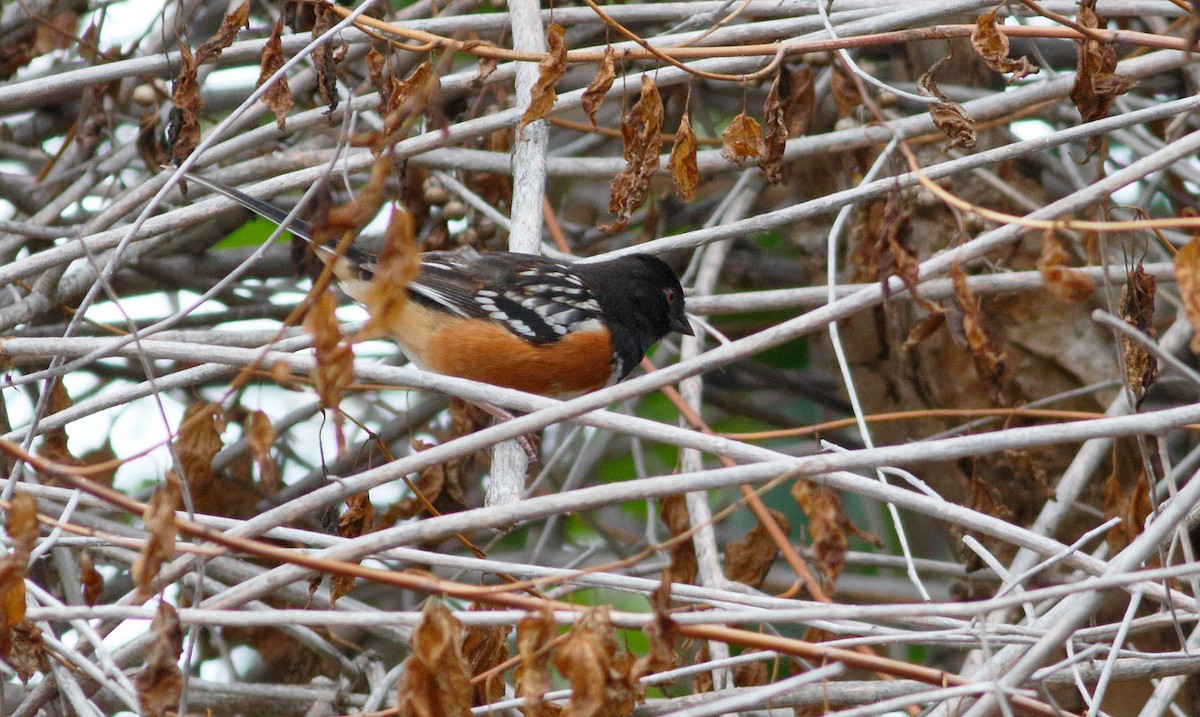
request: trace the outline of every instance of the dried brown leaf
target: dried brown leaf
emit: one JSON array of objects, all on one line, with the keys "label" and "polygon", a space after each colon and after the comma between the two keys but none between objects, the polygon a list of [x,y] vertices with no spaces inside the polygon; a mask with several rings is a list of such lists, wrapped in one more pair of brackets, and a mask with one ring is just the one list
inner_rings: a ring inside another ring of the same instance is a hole
[{"label": "dried brown leaf", "polygon": [[662,141],[661,133],[664,111],[662,100],[656,85],[648,74],[642,76],[642,86],[639,100],[622,119],[623,155],[628,164],[610,181],[611,194],[609,209],[616,217],[613,223],[602,226],[605,231],[614,231],[624,227],[634,212],[646,200],[651,179],[659,166],[659,153]]},{"label": "dried brown leaf", "polygon": [[231,45],[240,29],[249,25],[249,1],[243,3],[231,13],[226,15],[216,33],[196,48],[195,53],[196,64],[200,65],[219,56],[223,50]]},{"label": "dried brown leaf", "polygon": [[224,415],[220,404],[199,401],[188,406],[185,410],[178,434],[174,442],[174,450],[184,477],[193,496],[200,500],[205,500],[205,493],[212,489],[212,460],[223,447],[221,434],[225,427]]},{"label": "dried brown leaf", "polygon": [[930,115],[935,124],[947,137],[948,141],[944,148],[946,150],[957,148],[969,149],[975,146],[977,140],[974,121],[960,104],[955,102],[938,102],[930,105]]},{"label": "dried brown leaf", "polygon": [[614,50],[611,45],[607,45],[596,75],[585,89],[582,96],[582,106],[592,126],[597,126],[596,119],[596,114],[601,106],[606,95],[613,85],[615,78]]},{"label": "dried brown leaf", "polygon": [[[726,548],[725,566],[724,571],[727,578],[757,588],[765,578],[780,549],[762,523],[757,523],[742,540],[729,543]],[[767,509],[772,518],[785,534],[790,530],[790,524],[784,515],[776,511]]]},{"label": "dried brown leaf", "polygon": [[277,437],[276,431],[268,415],[259,409],[250,413],[245,420],[244,432],[251,455],[259,470],[260,481],[266,494],[273,495],[278,490],[280,483],[280,475],[278,465],[270,452]]},{"label": "dried brown leaf", "polygon": [[919,321],[909,330],[907,337],[901,346],[901,351],[909,351],[918,345],[934,333],[945,324],[946,317],[944,311],[926,316]]},{"label": "dried brown leaf", "polygon": [[794,483],[791,490],[792,496],[808,519],[808,530],[812,543],[812,553],[826,586],[831,589],[844,567],[851,531],[840,497],[833,491],[801,479]]},{"label": "dried brown leaf", "polygon": [[958,264],[952,266],[952,275],[955,301],[962,313],[962,330],[978,376],[986,387],[993,403],[1001,404],[1003,400],[1007,368],[1007,359],[998,337],[992,329],[983,314],[978,300],[967,286],[966,275]]},{"label": "dried brown leaf", "polygon": [[1067,301],[1082,301],[1090,298],[1094,291],[1093,285],[1082,272],[1066,267],[1067,253],[1055,237],[1053,230],[1047,230],[1043,236],[1041,252],[1036,265],[1046,283],[1046,288],[1052,295]]},{"label": "dried brown leaf", "polygon": [[677,631],[677,623],[670,617],[671,597],[671,585],[669,571],[664,571],[660,577],[660,584],[651,594],[650,604],[654,619],[647,622],[644,630],[649,642],[649,647],[646,655],[635,662],[630,680],[636,681],[645,675],[673,669],[676,663],[676,654],[674,648],[674,643]]},{"label": "dried brown leaf", "polygon": [[152,584],[162,564],[174,556],[177,528],[174,516],[180,502],[180,483],[174,473],[168,472],[165,477],[164,483],[157,486],[147,505],[143,517],[146,538],[141,551],[132,566],[131,573],[138,591],[145,596],[153,593]]},{"label": "dried brown leaf", "polygon": [[[1076,72],[1070,93],[1070,97],[1085,123],[1107,117],[1115,98],[1132,88],[1137,83],[1133,78],[1113,74],[1117,64],[1116,50],[1111,43],[1086,38],[1075,41],[1077,56]],[[1097,0],[1081,0],[1076,22],[1082,27],[1094,29],[1105,27],[1105,21],[1095,10]],[[1100,150],[1104,140],[1103,135],[1097,135],[1088,142],[1087,159]]]},{"label": "dried brown leaf", "polygon": [[988,67],[999,73],[1013,73],[1008,82],[1013,82],[1040,71],[1038,67],[1032,64],[1025,55],[1016,61],[1009,57],[1009,38],[997,29],[996,19],[998,8],[982,15],[977,19],[975,28],[972,32],[971,39],[972,46]]},{"label": "dried brown leaf", "polygon": [[[54,461],[69,465],[81,465],[82,461],[73,455],[69,449],[69,438],[65,426],[46,431],[37,450],[38,454]],[[51,415],[70,408],[73,402],[61,379],[56,379],[51,382],[46,407],[47,413]]]},{"label": "dried brown leaf", "polygon": [[723,146],[721,152],[721,156],[728,161],[739,165],[749,158],[759,158],[763,152],[762,132],[759,123],[753,118],[741,111],[730,123],[722,133]]},{"label": "dried brown leaf", "polygon": [[427,61],[420,64],[403,80],[392,76],[388,92],[382,94],[385,99],[383,107],[385,114],[384,128],[377,147],[404,137],[415,120],[424,113],[431,117],[436,113],[440,113],[440,80],[432,63]]},{"label": "dried brown leaf", "polygon": [[83,550],[80,556],[80,580],[84,602],[90,606],[96,605],[102,596],[104,587],[104,579],[94,565],[94,561],[89,551]]},{"label": "dried brown leaf", "polygon": [[858,86],[850,75],[844,70],[840,64],[834,63],[831,78],[831,90],[839,119],[851,116],[854,112],[863,102]]},{"label": "dried brown leaf", "polygon": [[13,627],[10,634],[10,643],[0,653],[17,674],[23,683],[27,683],[38,672],[47,672],[49,668],[47,652],[40,627],[26,619]]},{"label": "dried brown leaf", "polygon": [[[329,112],[336,110],[339,100],[337,90],[337,57],[334,51],[334,44],[327,39],[310,55],[317,74],[317,86],[323,102]],[[316,17],[311,33],[314,40],[325,35],[333,25],[334,16],[327,6],[320,3],[317,7]]]},{"label": "dried brown leaf", "polygon": [[[280,69],[285,63],[282,52],[281,36],[283,28],[284,19],[281,14],[263,48],[260,72],[255,88],[260,87]],[[286,73],[273,82],[260,99],[275,114],[277,127],[281,130],[285,127],[286,117],[294,105]]]},{"label": "dried brown leaf", "polygon": [[430,599],[423,610],[422,619],[412,633],[412,654],[405,664],[405,671],[398,685],[398,714],[402,717],[469,717],[472,691],[468,664],[461,650],[462,625],[439,600]]},{"label": "dried brown leaf", "polygon": [[174,608],[164,600],[160,600],[156,615],[150,627],[151,642],[147,652],[146,663],[134,680],[143,717],[161,717],[177,709],[183,685],[181,672],[178,665],[178,660],[182,651],[183,638],[178,616]]},{"label": "dried brown leaf", "polygon": [[1146,519],[1152,509],[1149,498],[1146,476],[1142,474],[1130,493],[1126,494],[1114,470],[1105,480],[1103,491],[1104,499],[1104,515],[1105,519],[1118,518],[1122,521],[1105,534],[1106,542],[1113,553],[1120,552],[1142,533]]},{"label": "dried brown leaf", "polygon": [[514,673],[514,682],[517,695],[527,700],[521,711],[527,717],[552,717],[557,714],[557,708],[543,701],[544,694],[550,690],[552,683],[550,664],[553,642],[557,634],[557,627],[552,613],[548,608],[538,613],[522,618],[517,625],[517,645],[520,661]]},{"label": "dried brown leaf", "polygon": [[172,109],[169,115],[168,138],[172,160],[176,164],[182,163],[191,153],[200,142],[200,132],[199,115],[203,108],[197,78],[197,64],[190,50],[185,44],[180,43],[180,67],[172,88]]},{"label": "dried brown leaf", "polygon": [[929,106],[930,115],[934,123],[947,137],[949,141],[944,149],[959,148],[969,149],[976,145],[975,121],[969,116],[961,105],[950,100],[936,83],[935,74],[938,68],[950,58],[946,57],[934,63],[918,80],[918,87],[923,93],[939,100]]},{"label": "dried brown leaf", "polygon": [[668,165],[676,190],[685,201],[691,201],[695,196],[695,192],[699,177],[697,155],[698,144],[686,107],[671,149]]},{"label": "dried brown leaf", "polygon": [[[471,82],[473,88],[480,89],[498,66],[498,58],[475,54],[475,58],[478,64],[478,68]],[[488,40],[475,39],[465,42],[459,52],[474,54],[474,49],[480,47],[496,48],[495,44]]]},{"label": "dried brown leaf", "polygon": [[679,495],[672,495],[662,498],[660,505],[660,518],[667,527],[673,538],[670,550],[670,566],[667,571],[670,582],[688,584],[694,583],[698,569],[698,565],[693,542],[688,538],[679,539],[689,532],[690,522],[684,497]]},{"label": "dried brown leaf", "polygon": [[548,54],[539,64],[539,77],[532,89],[530,103],[526,109],[518,125],[518,131],[530,123],[548,116],[557,98],[555,88],[565,74],[567,66],[567,49],[565,43],[565,29],[556,23],[550,23],[547,27]]},{"label": "dried brown leaf", "polygon": [[[1139,261],[1136,267],[1128,273],[1128,282],[1123,288],[1118,314],[1125,322],[1152,340],[1158,336],[1154,322],[1154,303],[1156,291],[1156,278],[1145,272],[1143,262]],[[1127,384],[1139,404],[1158,373],[1157,359],[1140,343],[1122,334],[1120,339]]]},{"label": "dried brown leaf", "polygon": [[1190,346],[1192,352],[1200,354],[1200,239],[1194,238],[1179,251],[1174,260],[1174,273],[1187,318],[1193,329],[1193,335]]},{"label": "dried brown leaf", "polygon": [[420,253],[415,243],[412,215],[406,210],[393,207],[383,247],[363,302],[370,318],[363,330],[365,336],[386,336],[397,325],[407,302],[409,283],[416,278],[420,268]]},{"label": "dried brown leaf", "polygon": [[860,258],[868,263],[873,263],[874,267],[864,267],[879,277],[885,297],[889,296],[888,279],[894,275],[902,280],[916,304],[931,314],[941,313],[940,307],[924,298],[920,288],[920,261],[913,237],[912,208],[903,203],[900,195],[892,194],[880,210],[875,205],[870,213],[871,228],[868,233],[874,232],[877,237],[876,247],[869,260],[865,257]]},{"label": "dried brown leaf", "polygon": [[591,610],[578,620],[553,655],[553,664],[570,685],[572,696],[562,712],[563,717],[603,717],[629,714],[634,705],[637,692],[631,673],[634,660],[622,648],[605,607],[599,607]]},{"label": "dried brown leaf", "polygon": [[[470,667],[470,674],[474,677],[490,671],[505,662],[508,658],[507,637],[513,628],[506,625],[470,625],[464,629],[462,644],[462,651]],[[506,690],[502,674],[496,674],[482,682],[478,682],[473,685],[472,704],[478,706],[495,702],[503,698]],[[474,602],[470,607],[470,611],[488,611],[490,606]]]},{"label": "dried brown leaf", "polygon": [[345,440],[342,431],[342,415],[340,409],[340,400],[345,390],[353,381],[353,350],[350,344],[341,342],[341,331],[335,314],[336,300],[331,291],[325,291],[316,299],[304,320],[305,328],[314,335],[314,349],[316,364],[309,375],[323,408],[333,410],[339,455],[345,450]]},{"label": "dried brown leaf", "polygon": [[13,648],[14,635],[12,631],[25,620],[26,596],[24,581],[30,556],[38,534],[36,501],[25,492],[18,492],[13,495],[7,512],[6,533],[13,541],[13,550],[0,558],[0,657],[8,658]]},{"label": "dried brown leaf", "polygon": [[[368,494],[364,492],[346,498],[346,509],[338,519],[336,533],[339,537],[348,538],[354,538],[359,537],[371,531],[375,520],[375,510]],[[330,591],[331,595],[330,600],[331,606],[351,591],[356,583],[356,578],[350,575],[336,574],[331,577]]]},{"label": "dried brown leaf", "polygon": [[155,174],[159,172],[167,161],[167,155],[163,148],[159,132],[159,115],[155,112],[149,112],[139,117],[139,129],[135,144],[139,156],[150,173]]},{"label": "dried brown leaf", "polygon": [[786,66],[781,66],[781,73],[785,73],[786,83],[782,89],[786,89],[786,96],[784,104],[784,111],[788,136],[799,137],[808,133],[816,111],[816,98],[814,76],[812,69],[806,64],[802,64],[793,71],[788,72]]},{"label": "dried brown leaf", "polygon": [[[769,676],[767,664],[764,660],[741,664],[734,668],[733,673],[734,684],[738,687],[754,687],[766,684]],[[745,655],[758,651],[753,649],[746,649],[740,654]]]},{"label": "dried brown leaf", "polygon": [[763,152],[759,165],[769,183],[778,183],[783,179],[782,166],[788,135],[788,129],[785,117],[785,109],[780,97],[780,87],[782,79],[782,73],[776,75],[764,104],[764,118],[765,132],[763,142]]}]

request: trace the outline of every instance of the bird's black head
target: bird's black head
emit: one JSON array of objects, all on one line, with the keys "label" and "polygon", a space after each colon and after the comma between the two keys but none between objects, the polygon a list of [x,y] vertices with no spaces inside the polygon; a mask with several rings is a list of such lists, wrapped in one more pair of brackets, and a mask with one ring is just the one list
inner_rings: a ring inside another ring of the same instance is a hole
[{"label": "bird's black head", "polygon": [[614,349],[626,360],[622,367],[624,373],[630,371],[654,343],[672,331],[693,336],[693,331],[686,317],[684,295],[680,282],[672,269],[659,258],[645,254],[633,254],[603,262],[579,265],[608,318]]}]

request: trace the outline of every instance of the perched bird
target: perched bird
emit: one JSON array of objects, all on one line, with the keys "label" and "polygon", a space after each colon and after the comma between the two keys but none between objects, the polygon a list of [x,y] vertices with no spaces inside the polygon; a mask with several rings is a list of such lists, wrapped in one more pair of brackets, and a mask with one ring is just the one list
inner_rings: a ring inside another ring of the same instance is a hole
[{"label": "perched bird", "polygon": [[[692,335],[680,282],[668,265],[650,254],[633,254],[595,263],[569,263],[529,254],[463,249],[422,253],[419,271],[407,287],[410,300],[388,318],[385,332],[418,368],[548,396],[566,397],[595,390],[625,379],[653,344],[672,331]],[[376,267],[376,257],[354,246],[339,255],[330,247],[313,246],[320,258],[329,263],[350,296],[363,303]],[[280,223],[288,216],[280,208],[203,177],[188,173],[187,178],[228,197],[268,220]],[[289,221],[288,230],[312,243],[312,233],[304,221]]]}]

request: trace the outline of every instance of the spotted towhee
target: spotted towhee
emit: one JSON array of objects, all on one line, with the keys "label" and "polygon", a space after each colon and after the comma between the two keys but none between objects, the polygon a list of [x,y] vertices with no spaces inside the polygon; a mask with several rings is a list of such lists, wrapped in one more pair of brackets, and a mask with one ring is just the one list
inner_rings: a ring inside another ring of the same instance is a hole
[{"label": "spotted towhee", "polygon": [[[678,278],[665,262],[651,255],[634,254],[596,263],[566,263],[535,255],[507,252],[480,253],[471,249],[424,252],[417,276],[408,284],[409,300],[389,323],[388,333],[415,365],[426,370],[549,396],[572,396],[616,383],[628,375],[654,343],[672,331],[693,335],[684,311],[684,297]],[[331,247],[314,247],[323,261],[334,261],[334,270],[349,295],[362,303],[376,265],[376,257],[354,246],[337,256]],[[281,223],[288,215],[277,207],[195,174],[186,177],[230,198],[270,221]],[[305,222],[292,219],[288,224],[289,231],[312,243],[312,234]]]}]

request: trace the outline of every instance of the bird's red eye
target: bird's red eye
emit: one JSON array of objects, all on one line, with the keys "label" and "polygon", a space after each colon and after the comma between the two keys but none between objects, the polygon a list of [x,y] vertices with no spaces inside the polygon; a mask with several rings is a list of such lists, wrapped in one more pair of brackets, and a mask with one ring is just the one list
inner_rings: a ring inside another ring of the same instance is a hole
[{"label": "bird's red eye", "polygon": [[676,292],[671,288],[667,288],[664,292],[668,304],[673,304],[675,300],[676,296]]}]

